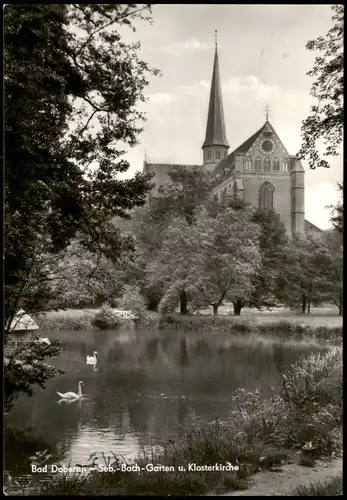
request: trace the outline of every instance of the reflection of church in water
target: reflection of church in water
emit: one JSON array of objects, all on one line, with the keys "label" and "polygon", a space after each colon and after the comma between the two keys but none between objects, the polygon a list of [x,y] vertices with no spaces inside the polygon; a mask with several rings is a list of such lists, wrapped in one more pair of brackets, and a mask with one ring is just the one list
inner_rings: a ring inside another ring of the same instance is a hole
[{"label": "reflection of church in water", "polygon": [[[240,199],[249,204],[265,209],[274,209],[279,215],[288,233],[302,235],[308,231],[321,232],[318,228],[305,219],[305,173],[301,162],[288,152],[268,119],[268,111],[266,115],[266,120],[262,127],[229,154],[229,145],[226,135],[220,78],[217,43],[216,42],[205,140],[202,145],[203,153],[203,165],[198,166],[210,172],[213,180],[212,193],[221,200],[229,198]],[[145,159],[144,172],[156,174],[151,181],[155,183],[155,187],[149,195],[149,199],[158,195],[158,188],[170,180],[169,173],[176,165],[170,164],[160,164],[148,163]],[[192,169],[197,165],[179,165],[188,169]]]}]

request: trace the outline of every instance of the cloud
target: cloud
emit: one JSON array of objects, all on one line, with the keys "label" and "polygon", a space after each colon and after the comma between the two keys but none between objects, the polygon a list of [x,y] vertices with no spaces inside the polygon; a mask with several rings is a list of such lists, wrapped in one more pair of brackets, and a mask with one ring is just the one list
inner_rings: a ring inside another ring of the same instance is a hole
[{"label": "cloud", "polygon": [[176,98],[175,94],[162,92],[163,93],[158,93],[150,94],[148,95],[149,101],[151,106],[166,106],[172,104],[175,100]]},{"label": "cloud", "polygon": [[282,54],[282,58],[286,58],[290,56],[290,53],[289,52],[287,53]]},{"label": "cloud", "polygon": [[206,93],[206,90],[210,90],[211,82],[207,80],[201,80],[199,81],[189,85],[180,85],[179,88],[179,92],[184,95],[196,96],[196,97]]},{"label": "cloud", "polygon": [[185,53],[194,51],[198,51],[211,50],[212,44],[208,43],[202,42],[196,38],[190,38],[186,40],[179,42],[174,42],[163,49],[164,53],[175,56],[179,56]]},{"label": "cloud", "polygon": [[[229,79],[223,86],[223,90],[225,89],[229,93],[250,93],[248,92],[255,93],[268,93],[274,90],[269,88],[259,81],[259,79],[255,76],[240,76],[238,77],[234,77]],[[271,87],[277,87],[276,85]]]}]

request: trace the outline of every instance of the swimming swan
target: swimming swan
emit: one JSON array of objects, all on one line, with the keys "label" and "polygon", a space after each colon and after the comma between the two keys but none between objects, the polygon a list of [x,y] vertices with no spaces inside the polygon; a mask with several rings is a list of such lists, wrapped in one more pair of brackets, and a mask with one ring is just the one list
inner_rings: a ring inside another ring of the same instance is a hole
[{"label": "swimming swan", "polygon": [[59,393],[57,390],[57,394],[63,399],[81,399],[83,395],[82,394],[82,385],[84,385],[84,384],[81,380],[78,384],[78,394],[74,393],[75,392]]},{"label": "swimming swan", "polygon": [[87,356],[87,361],[86,359],[87,364],[94,365],[96,364],[97,360],[96,355],[98,355],[98,352],[96,351],[95,350],[93,356]]}]

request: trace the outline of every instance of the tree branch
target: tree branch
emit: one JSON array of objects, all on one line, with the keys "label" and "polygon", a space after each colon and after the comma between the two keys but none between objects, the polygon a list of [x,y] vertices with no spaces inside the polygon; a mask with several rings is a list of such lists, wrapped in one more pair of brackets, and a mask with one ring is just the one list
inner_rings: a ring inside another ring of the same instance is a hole
[{"label": "tree branch", "polygon": [[88,44],[95,35],[110,26],[129,16],[131,16],[148,8],[147,5],[144,6],[136,10],[131,12],[127,12],[122,15],[120,15],[116,18],[95,30],[91,33],[87,39],[77,51],[75,55],[76,59],[78,57],[80,53]]}]

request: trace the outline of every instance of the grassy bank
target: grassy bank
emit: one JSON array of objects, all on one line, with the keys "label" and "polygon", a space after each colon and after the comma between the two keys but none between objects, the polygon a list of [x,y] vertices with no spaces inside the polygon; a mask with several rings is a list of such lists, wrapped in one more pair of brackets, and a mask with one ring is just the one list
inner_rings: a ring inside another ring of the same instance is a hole
[{"label": "grassy bank", "polygon": [[[175,330],[179,332],[211,332],[211,334],[225,333],[229,334],[256,334],[270,336],[283,340],[287,339],[300,340],[304,338],[312,338],[318,341],[327,341],[339,345],[342,340],[342,326],[310,325],[298,323],[295,316],[293,321],[289,318],[266,322],[266,316],[260,324],[255,318],[240,318],[221,316],[184,316],[177,314],[170,314],[163,316],[153,313],[147,313],[136,325],[138,329],[156,328],[160,330]],[[41,330],[45,331],[74,330],[115,329],[129,326],[129,322],[112,317],[110,311],[101,314],[99,309],[87,310],[71,310],[47,313],[36,318]]]},{"label": "grassy bank", "polygon": [[[241,389],[234,394],[235,408],[230,414],[226,421],[217,420],[210,423],[201,422],[196,415],[192,415],[192,423],[181,442],[166,442],[162,449],[140,456],[136,461],[139,471],[91,472],[87,477],[79,474],[54,476],[41,483],[37,492],[41,495],[77,494],[82,495],[129,495],[133,494],[166,495],[189,495],[243,489],[247,486],[247,479],[256,471],[270,469],[283,463],[290,457],[313,466],[317,458],[328,457],[341,450],[342,402],[342,347],[334,347],[324,354],[315,354],[304,358],[289,370],[283,380],[283,388],[274,392],[271,400],[263,400],[260,393],[247,393]],[[187,471],[188,465],[194,463],[199,466],[224,465],[228,463],[239,469],[232,471]],[[107,458],[93,456],[94,463],[107,465],[116,470],[126,463],[118,457]],[[148,463],[160,466],[162,470],[155,472],[145,470]],[[174,468],[171,470],[163,470],[163,466]]]},{"label": "grassy bank", "polygon": [[250,333],[262,335],[273,336],[280,339],[295,339],[300,340],[306,337],[324,341],[328,340],[338,344],[342,341],[342,337],[343,331],[342,326],[314,326],[297,323],[296,321],[290,321],[289,319],[266,323],[258,323],[253,319],[245,319],[242,321],[233,318],[220,316],[181,316],[177,314],[172,314],[158,318],[158,328],[164,330],[193,331],[207,331],[213,334],[221,333],[240,334],[248,334]]}]

